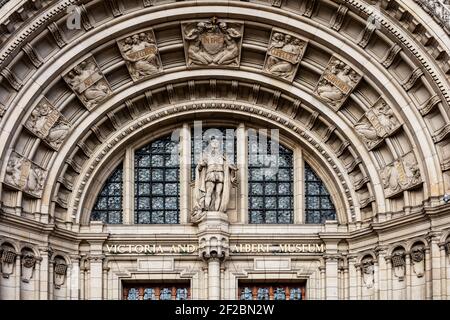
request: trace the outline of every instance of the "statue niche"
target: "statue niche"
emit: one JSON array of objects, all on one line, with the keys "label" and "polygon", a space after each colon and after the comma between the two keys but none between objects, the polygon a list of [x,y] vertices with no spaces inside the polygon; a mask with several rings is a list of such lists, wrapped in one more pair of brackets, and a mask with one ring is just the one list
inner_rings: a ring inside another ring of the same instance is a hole
[{"label": "statue niche", "polygon": [[237,167],[232,163],[229,160],[221,147],[221,144],[217,138],[211,137],[208,145],[203,151],[195,171],[194,204],[191,219],[192,223],[198,223],[204,218],[207,212],[219,212],[226,213],[230,197],[231,188],[231,184],[235,182]]}]

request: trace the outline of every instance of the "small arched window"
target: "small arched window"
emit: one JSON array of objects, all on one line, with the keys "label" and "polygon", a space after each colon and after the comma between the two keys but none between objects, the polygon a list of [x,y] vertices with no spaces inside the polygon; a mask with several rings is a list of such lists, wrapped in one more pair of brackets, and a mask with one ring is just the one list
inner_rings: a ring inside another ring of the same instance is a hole
[{"label": "small arched window", "polygon": [[107,180],[98,196],[91,215],[91,221],[102,221],[107,224],[118,224],[122,223],[122,205],[123,173],[123,164],[121,163],[113,172]]},{"label": "small arched window", "polygon": [[327,220],[336,220],[336,212],[328,190],[322,181],[311,167],[305,161],[304,166],[305,188],[305,219],[306,223],[315,224],[319,224],[323,223]]}]

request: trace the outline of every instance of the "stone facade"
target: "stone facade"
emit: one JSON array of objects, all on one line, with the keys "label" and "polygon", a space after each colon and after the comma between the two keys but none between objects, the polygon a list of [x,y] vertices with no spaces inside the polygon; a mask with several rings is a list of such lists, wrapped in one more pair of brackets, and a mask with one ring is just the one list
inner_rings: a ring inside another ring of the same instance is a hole
[{"label": "stone facade", "polygon": [[[43,1],[20,0],[4,4],[0,9],[0,21],[4,30],[0,40],[0,299],[123,299],[123,285],[131,281],[187,281],[192,299],[238,299],[240,283],[255,283],[267,280],[306,284],[305,299],[450,299],[450,143],[450,45],[448,29],[440,15],[434,19],[416,1],[336,1],[330,0],[236,1],[131,1],[73,0]],[[294,215],[292,224],[249,224],[246,134],[252,128],[278,128],[282,142],[294,151]],[[237,129],[237,174],[227,212],[210,212],[198,225],[191,222],[193,190],[190,172],[190,125],[198,119],[211,126],[227,125]],[[137,225],[134,220],[134,150],[177,129],[181,133],[179,225]],[[317,224],[305,224],[303,161],[311,165],[331,193],[338,220]],[[123,223],[107,224],[89,220],[96,198],[105,181],[117,165],[123,162]]]}]

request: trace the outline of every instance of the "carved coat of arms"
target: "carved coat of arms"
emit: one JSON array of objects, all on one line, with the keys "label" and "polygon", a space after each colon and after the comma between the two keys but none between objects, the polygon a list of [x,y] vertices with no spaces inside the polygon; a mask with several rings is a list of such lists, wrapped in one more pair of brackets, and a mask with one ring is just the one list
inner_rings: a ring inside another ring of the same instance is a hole
[{"label": "carved coat of arms", "polygon": [[243,29],[243,24],[229,21],[219,20],[214,17],[212,19],[205,21],[187,22],[182,24],[182,31],[185,47],[186,62],[188,67],[203,66],[221,66],[238,67],[240,63],[240,59]]}]

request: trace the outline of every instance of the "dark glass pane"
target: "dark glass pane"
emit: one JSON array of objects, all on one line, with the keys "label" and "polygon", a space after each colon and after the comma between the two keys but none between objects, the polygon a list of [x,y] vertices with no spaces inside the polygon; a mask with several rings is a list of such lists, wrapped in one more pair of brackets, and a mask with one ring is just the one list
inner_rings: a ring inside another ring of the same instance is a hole
[{"label": "dark glass pane", "polygon": [[178,223],[179,197],[179,157],[178,142],[171,141],[171,137],[164,137],[140,149],[135,152],[135,205],[135,223],[149,224]]},{"label": "dark glass pane", "polygon": [[161,288],[160,295],[160,300],[171,300],[171,290],[168,288],[163,288],[162,290]]},{"label": "dark glass pane", "polygon": [[143,300],[156,300],[155,294],[155,290],[152,288],[146,288],[144,291],[144,295]]},{"label": "dark glass pane", "polygon": [[328,191],[323,183],[311,167],[305,162],[305,217],[306,223],[319,224],[323,223],[327,220],[336,220],[336,216],[335,209]]},{"label": "dark glass pane", "polygon": [[269,289],[267,288],[258,288],[257,295],[257,300],[269,300]]},{"label": "dark glass pane", "polygon": [[252,292],[250,288],[246,287],[241,290],[241,292],[240,299],[243,300],[252,300]]},{"label": "dark glass pane", "polygon": [[98,196],[95,204],[91,214],[91,221],[102,221],[107,224],[118,224],[122,223],[122,203],[123,173],[122,164],[120,164],[114,171],[107,180]]},{"label": "dark glass pane", "polygon": [[249,149],[248,175],[249,191],[249,219],[250,223],[293,223],[293,152],[287,148],[277,144],[273,146],[278,146],[278,152],[272,152],[271,147],[272,140],[268,139],[266,145],[260,141],[256,142],[249,132],[248,151]]}]

